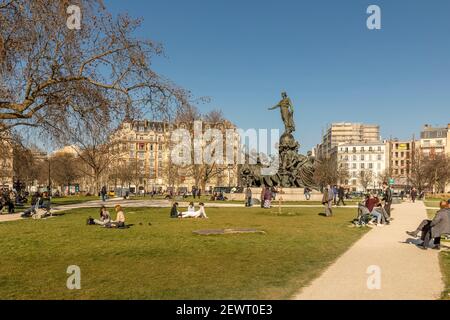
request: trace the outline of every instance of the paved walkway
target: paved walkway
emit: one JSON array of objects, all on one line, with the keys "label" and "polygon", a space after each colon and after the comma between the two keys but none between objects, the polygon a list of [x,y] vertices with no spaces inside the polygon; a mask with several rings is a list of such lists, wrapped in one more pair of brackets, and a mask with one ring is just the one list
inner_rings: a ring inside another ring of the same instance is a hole
[{"label": "paved walkway", "polygon": [[[305,288],[296,295],[293,299],[314,299],[319,300],[326,299],[341,300],[380,299],[438,299],[445,286],[442,281],[438,258],[438,250],[422,250],[411,244],[402,243],[409,237],[405,234],[405,230],[414,230],[417,226],[426,216],[426,211],[423,202],[395,204],[392,216],[394,220],[390,226],[377,227],[370,231],[359,240],[318,278],[314,280],[310,286]],[[380,289],[368,290],[367,281],[369,276],[367,272],[368,266],[380,266],[381,276]]]}]

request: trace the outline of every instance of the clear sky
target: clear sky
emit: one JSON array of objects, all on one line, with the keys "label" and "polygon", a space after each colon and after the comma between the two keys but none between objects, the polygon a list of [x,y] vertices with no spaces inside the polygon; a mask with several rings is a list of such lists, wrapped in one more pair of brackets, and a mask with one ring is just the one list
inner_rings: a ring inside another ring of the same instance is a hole
[{"label": "clear sky", "polygon": [[[124,12],[145,19],[139,34],[160,42],[164,45],[167,58],[155,61],[156,70],[192,92],[197,97],[206,96],[211,98],[211,103],[199,106],[202,111],[218,108],[222,109],[226,117],[242,128],[282,128],[279,112],[266,110],[279,101],[281,91],[285,89],[295,105],[296,136],[302,145],[302,152],[309,150],[320,141],[322,129],[332,122],[348,121],[380,124],[383,138],[396,137],[403,139],[419,133],[423,124],[445,125],[450,122],[450,0],[397,0],[393,1],[361,0],[270,0],[158,0],[106,0],[106,5],[113,13]],[[382,29],[371,31],[366,28],[367,8],[371,4],[380,5],[382,12]]]}]

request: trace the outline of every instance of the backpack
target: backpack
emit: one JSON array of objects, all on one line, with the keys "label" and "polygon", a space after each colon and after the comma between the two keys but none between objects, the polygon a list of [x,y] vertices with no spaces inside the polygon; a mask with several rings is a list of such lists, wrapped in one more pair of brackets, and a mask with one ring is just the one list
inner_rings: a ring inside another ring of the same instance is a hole
[{"label": "backpack", "polygon": [[94,219],[91,217],[89,217],[86,222],[87,225],[95,225]]}]

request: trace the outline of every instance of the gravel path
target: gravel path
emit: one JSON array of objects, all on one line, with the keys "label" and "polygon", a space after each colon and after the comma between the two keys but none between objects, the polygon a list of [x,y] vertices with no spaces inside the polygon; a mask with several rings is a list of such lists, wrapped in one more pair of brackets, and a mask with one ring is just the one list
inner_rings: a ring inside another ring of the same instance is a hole
[{"label": "gravel path", "polygon": [[[375,227],[358,241],[319,277],[313,281],[310,286],[306,287],[293,297],[296,299],[334,299],[350,300],[397,299],[438,299],[444,288],[440,270],[437,250],[421,250],[414,245],[403,243],[409,238],[406,234],[405,230],[414,230],[421,221],[427,217],[424,202],[410,203],[407,202],[393,206],[392,216],[394,220],[389,226]],[[379,290],[375,276],[379,271],[380,277]],[[369,290],[368,279],[371,288]]]}]

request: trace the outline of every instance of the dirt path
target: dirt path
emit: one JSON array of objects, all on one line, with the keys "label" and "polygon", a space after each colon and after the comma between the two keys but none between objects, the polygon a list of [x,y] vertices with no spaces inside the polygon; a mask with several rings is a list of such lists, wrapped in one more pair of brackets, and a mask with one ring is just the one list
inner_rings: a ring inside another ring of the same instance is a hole
[{"label": "dirt path", "polygon": [[[421,221],[426,218],[426,211],[423,202],[395,204],[392,216],[394,220],[390,226],[376,227],[365,235],[345,253],[318,278],[313,281],[310,286],[303,288],[293,299],[341,299],[348,300],[369,299],[438,299],[444,288],[440,270],[437,250],[420,250],[415,245],[402,243],[409,237],[405,234],[405,230],[414,230]],[[379,272],[380,270],[380,288],[376,290],[377,284],[375,275]],[[368,288],[368,278],[372,288]],[[370,274],[367,273],[370,266],[375,266],[369,270]]]}]

